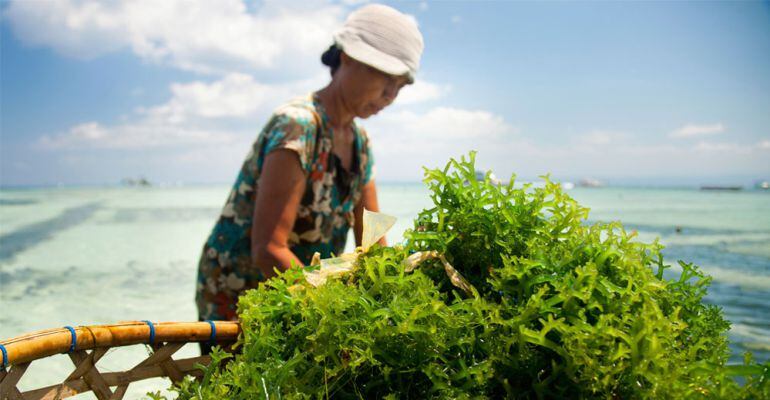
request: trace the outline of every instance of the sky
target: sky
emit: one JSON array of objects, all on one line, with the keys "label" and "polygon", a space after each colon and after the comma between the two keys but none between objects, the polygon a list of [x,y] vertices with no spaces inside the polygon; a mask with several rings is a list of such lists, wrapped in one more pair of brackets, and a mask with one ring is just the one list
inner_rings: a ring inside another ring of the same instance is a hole
[{"label": "sky", "polygon": [[[418,1],[385,3],[415,17],[424,36],[425,49],[416,83],[402,90],[395,103],[374,117],[360,122],[372,137],[378,182],[420,181],[423,166],[440,167],[450,158],[478,150],[477,165],[507,179],[513,173],[522,181],[550,173],[557,180],[598,179],[612,184],[651,185],[745,184],[770,179],[770,2],[588,2]],[[0,1],[0,186],[78,185],[115,185],[125,178],[145,177],[156,184],[232,183],[250,147],[273,110],[290,98],[322,88],[331,79],[319,56],[332,42],[332,34],[362,2],[145,0],[105,2],[66,0]]]}]

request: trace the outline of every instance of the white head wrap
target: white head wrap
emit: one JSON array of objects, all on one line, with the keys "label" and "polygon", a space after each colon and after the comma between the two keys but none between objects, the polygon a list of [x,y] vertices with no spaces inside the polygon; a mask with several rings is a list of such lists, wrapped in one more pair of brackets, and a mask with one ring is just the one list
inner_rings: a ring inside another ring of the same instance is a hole
[{"label": "white head wrap", "polygon": [[407,75],[411,83],[419,67],[420,59],[424,47],[423,38],[413,17],[408,16],[390,7],[377,4],[373,4],[362,7],[350,14],[342,28],[334,34],[335,43],[349,56],[354,59],[391,75]]}]

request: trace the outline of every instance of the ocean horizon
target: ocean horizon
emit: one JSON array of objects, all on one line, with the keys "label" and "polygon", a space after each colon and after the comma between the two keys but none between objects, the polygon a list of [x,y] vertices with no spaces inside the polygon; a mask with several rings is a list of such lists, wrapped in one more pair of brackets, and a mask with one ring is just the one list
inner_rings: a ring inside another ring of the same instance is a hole
[{"label": "ocean horizon", "polygon": [[[763,182],[770,182],[770,177],[758,177],[754,178],[744,177],[737,178],[731,177],[696,178],[684,179],[655,177],[643,178],[605,178],[598,177],[566,179],[559,179],[551,177],[553,181],[573,184],[579,188],[581,180],[596,180],[601,184],[600,188],[612,187],[617,188],[673,189],[699,189],[704,186],[740,187],[740,190],[765,190],[755,186]],[[42,183],[30,183],[6,184],[0,181],[0,190],[14,190],[60,188],[65,189],[92,188],[112,188],[142,186],[129,184],[119,181],[96,182]],[[232,185],[232,181],[158,181],[148,180],[148,187],[159,187],[164,188],[179,187],[225,186]],[[378,185],[422,185],[422,179],[395,179],[377,181]],[[517,184],[542,182],[542,177],[516,177]],[[508,177],[499,176],[503,182],[507,182]]]}]

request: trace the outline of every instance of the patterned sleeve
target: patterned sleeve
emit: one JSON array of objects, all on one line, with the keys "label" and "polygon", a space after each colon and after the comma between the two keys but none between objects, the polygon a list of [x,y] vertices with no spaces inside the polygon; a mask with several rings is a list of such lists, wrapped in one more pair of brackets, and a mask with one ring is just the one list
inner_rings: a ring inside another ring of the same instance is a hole
[{"label": "patterned sleeve", "polygon": [[370,140],[367,133],[363,128],[359,128],[361,133],[363,145],[361,150],[362,172],[362,184],[365,185],[371,181],[375,179],[376,172],[375,169],[374,158]]},{"label": "patterned sleeve", "polygon": [[298,106],[285,106],[275,111],[270,120],[263,130],[263,142],[261,148],[262,157],[260,159],[258,167],[260,171],[265,158],[270,152],[280,149],[288,149],[297,153],[302,168],[306,173],[310,171],[316,142],[315,137],[317,129],[315,118],[312,111]]}]

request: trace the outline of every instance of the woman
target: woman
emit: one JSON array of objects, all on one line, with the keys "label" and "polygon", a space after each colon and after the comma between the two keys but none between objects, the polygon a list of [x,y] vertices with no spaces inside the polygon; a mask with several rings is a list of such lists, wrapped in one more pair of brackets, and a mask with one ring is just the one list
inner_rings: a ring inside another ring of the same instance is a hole
[{"label": "woman", "polygon": [[275,274],[274,268],[284,270],[294,265],[307,265],[316,251],[324,258],[342,253],[350,227],[354,228],[355,244],[360,245],[362,230],[361,224],[363,209],[378,211],[377,195],[369,137],[356,123],[355,118],[367,118],[391,104],[403,86],[413,82],[423,48],[422,37],[413,19],[387,6],[370,4],[352,13],[341,30],[334,35],[335,43],[322,55],[322,62],[331,68],[332,81],[325,88],[306,97],[293,100],[276,110],[258,137],[244,163],[219,219],[205,245],[200,259],[196,300],[201,320],[236,320],[236,305],[239,294]]}]

